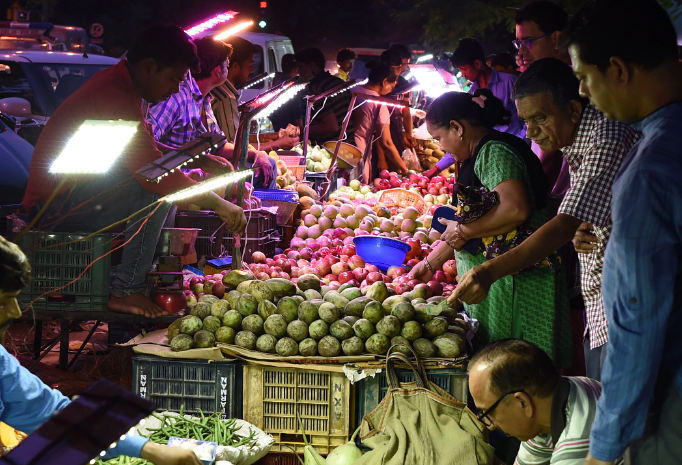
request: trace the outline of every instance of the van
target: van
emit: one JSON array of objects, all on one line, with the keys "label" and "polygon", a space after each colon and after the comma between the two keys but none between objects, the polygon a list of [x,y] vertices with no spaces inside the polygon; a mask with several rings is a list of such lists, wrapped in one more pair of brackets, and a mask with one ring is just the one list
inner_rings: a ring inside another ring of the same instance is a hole
[{"label": "van", "polygon": [[[286,54],[293,54],[294,50],[290,39],[285,36],[263,33],[241,32],[234,35],[253,43],[258,49],[255,57],[254,64],[255,72],[251,77],[257,76],[263,73],[273,74],[281,71],[281,63],[282,57]],[[272,79],[267,79],[242,91],[240,101],[245,102],[253,99],[270,88],[272,85]],[[224,41],[229,43],[229,37]]]}]

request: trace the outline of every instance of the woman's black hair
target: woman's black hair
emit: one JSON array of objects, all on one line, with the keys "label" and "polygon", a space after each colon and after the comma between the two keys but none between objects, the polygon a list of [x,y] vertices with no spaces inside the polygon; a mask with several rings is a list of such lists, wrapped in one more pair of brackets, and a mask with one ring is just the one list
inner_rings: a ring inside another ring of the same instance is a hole
[{"label": "woman's black hair", "polygon": [[389,65],[385,63],[375,61],[371,61],[366,64],[366,68],[370,70],[368,78],[368,82],[372,84],[382,84],[384,80],[388,80],[389,83],[393,83],[397,81],[397,75],[393,73]]},{"label": "woman's black hair", "polygon": [[381,53],[380,57],[380,61],[390,66],[397,66],[397,67],[402,65],[402,59],[400,55],[397,51],[388,49]]},{"label": "woman's black hair", "polygon": [[0,236],[0,291],[11,293],[16,292],[21,290],[29,284],[31,277],[31,267],[26,256],[17,245],[8,241],[4,237]]},{"label": "woman's black hair", "polygon": [[[448,128],[453,120],[459,121],[463,120],[476,127],[492,128],[499,125],[508,125],[511,121],[511,113],[503,105],[502,101],[495,97],[489,89],[477,89],[474,95],[462,92],[449,92],[442,95],[433,102],[427,113],[426,118],[427,122],[438,127]],[[484,97],[484,107],[472,99],[476,97]]]},{"label": "woman's black hair", "polygon": [[171,25],[160,25],[151,27],[141,32],[132,43],[127,54],[127,61],[134,65],[147,58],[154,58],[159,68],[170,67],[181,64],[186,66],[196,73],[200,70],[199,59],[196,53],[196,47],[189,36],[179,26]]}]

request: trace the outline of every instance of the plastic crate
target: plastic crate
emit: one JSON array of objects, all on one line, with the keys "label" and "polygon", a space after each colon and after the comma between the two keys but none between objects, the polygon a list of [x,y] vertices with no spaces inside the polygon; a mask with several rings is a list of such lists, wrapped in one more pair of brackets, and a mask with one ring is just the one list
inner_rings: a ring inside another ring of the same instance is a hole
[{"label": "plastic crate", "polygon": [[271,452],[291,452],[293,448],[298,453],[303,453],[304,441],[298,422],[296,412],[300,415],[308,440],[320,454],[326,455],[335,448],[347,442],[353,431],[354,417],[354,391],[349,381],[343,373],[293,368],[283,368],[244,364],[244,388],[243,419],[255,425],[273,436],[275,440]]},{"label": "plastic crate", "polygon": [[[371,412],[375,409],[388,393],[387,375],[384,370],[373,377],[367,377],[357,383],[357,390],[356,417],[358,422],[358,426],[363,417]],[[445,369],[427,369],[427,376],[429,380],[461,401],[466,403],[468,395],[468,378],[465,370],[456,368],[449,368]],[[407,370],[396,370],[398,376],[401,383],[414,382],[414,372]]]},{"label": "plastic crate", "polygon": [[255,462],[255,465],[300,465],[299,460],[295,454],[289,453],[269,452],[266,456]]},{"label": "plastic crate", "polygon": [[419,195],[402,188],[398,188],[394,189],[383,190],[378,200],[379,203],[384,203],[389,208],[392,206],[396,206],[402,209],[409,207],[414,207],[419,213],[419,215],[423,215],[428,211],[428,207],[422,197]]},{"label": "plastic crate", "polygon": [[260,199],[264,207],[269,207],[274,206],[278,208],[276,219],[277,225],[284,225],[288,223],[298,205],[299,199],[298,193],[294,191],[279,189],[262,189],[260,190],[254,190],[254,196]]},{"label": "plastic crate", "polygon": [[[33,278],[26,289],[18,297],[20,305],[24,307],[45,292],[62,286],[77,278],[94,260],[110,252],[112,236],[105,234],[99,235],[71,244],[47,248],[62,243],[82,239],[85,235],[66,233],[49,233],[36,231],[27,233],[19,239],[18,246],[24,251],[31,266]],[[111,266],[111,256],[107,255],[93,264],[80,279],[57,292],[40,297],[33,305],[35,309],[60,311],[60,310],[106,311],[109,298]]]},{"label": "plastic crate", "polygon": [[[176,227],[192,227],[202,229],[195,244],[195,248],[198,257],[205,256],[211,258],[216,258],[226,253],[231,254],[232,248],[233,236],[220,228],[223,222],[218,216],[211,212],[184,212],[176,216]],[[269,250],[268,241],[277,239],[277,225],[274,215],[266,211],[245,211],[248,222],[245,236],[253,239],[248,239],[255,242],[254,247],[260,246]],[[272,256],[275,250],[272,246]],[[247,258],[250,260],[250,253]]]},{"label": "plastic crate", "polygon": [[242,408],[242,369],[240,361],[219,361],[172,359],[150,356],[135,355],[133,359],[133,392],[155,403],[158,409],[178,412],[184,403],[184,412],[199,415],[199,408],[204,414],[221,412],[221,418],[241,418]]}]

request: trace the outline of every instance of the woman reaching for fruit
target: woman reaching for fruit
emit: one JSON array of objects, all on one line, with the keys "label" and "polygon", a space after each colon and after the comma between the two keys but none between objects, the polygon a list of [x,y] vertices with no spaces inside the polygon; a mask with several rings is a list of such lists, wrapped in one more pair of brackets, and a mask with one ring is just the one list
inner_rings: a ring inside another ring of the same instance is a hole
[{"label": "woman reaching for fruit", "polygon": [[[492,237],[497,239],[522,226],[537,229],[550,218],[546,208],[547,182],[538,159],[524,142],[517,137],[494,130],[494,126],[508,123],[511,116],[499,100],[486,89],[480,89],[473,95],[454,92],[445,94],[434,101],[427,115],[427,126],[430,134],[462,164],[458,179],[459,185],[495,192],[499,202],[477,219],[466,224],[453,221],[441,220],[448,227],[441,237],[442,243],[424,260],[412,270],[412,276],[425,282],[450,259],[455,250],[459,276],[486,260],[480,239]],[[481,326],[474,340],[476,346],[507,338],[521,338],[536,344],[548,353],[556,365],[563,368],[570,365],[571,343],[570,322],[565,275],[561,267],[533,269],[509,276],[491,286],[489,299],[477,305],[464,305],[470,316],[479,320]]]}]

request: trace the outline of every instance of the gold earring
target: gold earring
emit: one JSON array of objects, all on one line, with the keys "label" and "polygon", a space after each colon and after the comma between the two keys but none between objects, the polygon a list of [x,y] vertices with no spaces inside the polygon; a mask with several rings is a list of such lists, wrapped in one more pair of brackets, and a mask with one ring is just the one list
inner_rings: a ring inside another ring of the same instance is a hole
[{"label": "gold earring", "polygon": [[463,141],[463,136],[464,135],[460,134],[460,140]]}]

